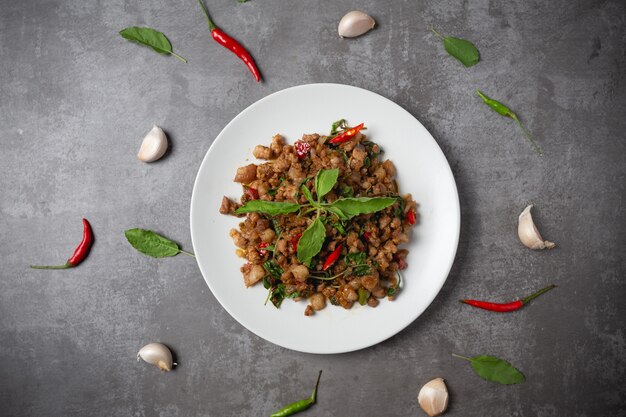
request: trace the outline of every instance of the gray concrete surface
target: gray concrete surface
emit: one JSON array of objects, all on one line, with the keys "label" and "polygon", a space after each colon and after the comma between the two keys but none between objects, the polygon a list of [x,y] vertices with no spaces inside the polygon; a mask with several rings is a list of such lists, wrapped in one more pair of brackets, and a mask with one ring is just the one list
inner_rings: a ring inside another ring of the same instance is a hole
[{"label": "gray concrete surface", "polygon": [[[211,41],[195,1],[1,0],[0,9],[0,247],[0,416],[262,416],[307,394],[319,368],[324,370],[318,404],[303,416],[420,416],[415,397],[421,384],[440,375],[448,381],[452,398],[448,416],[626,416],[626,370],[624,228],[626,96],[626,4],[622,0],[490,1],[339,1],[219,0],[208,2],[217,23],[240,39],[253,52],[266,80],[256,85],[242,63]],[[456,175],[462,207],[462,232],[457,259],[445,287],[426,313],[400,334],[375,347],[349,354],[320,356],[291,352],[261,340],[236,323],[212,296],[194,262],[185,256],[155,261],[129,249],[122,232],[131,227],[153,228],[190,247],[188,210],[195,173],[214,136],[242,109],[268,94],[287,87],[312,82],[338,82],[370,89],[395,101],[421,120],[443,148]],[[528,376],[520,386],[497,386],[477,378],[467,364],[452,358],[449,353],[491,354],[510,359]],[[456,299],[469,296],[503,299],[525,294],[552,282],[560,288],[515,315],[496,315],[460,306]],[[177,52],[189,59],[188,65],[124,41],[116,32],[130,25],[149,25],[167,33]],[[536,216],[546,236],[560,244],[554,252],[534,253],[520,246],[515,233],[517,215],[529,201],[537,205]],[[37,271],[27,268],[32,263],[64,261],[80,237],[80,217],[91,220],[97,240],[87,261],[74,271]],[[544,158],[535,156],[514,124],[490,111],[472,93],[477,88],[511,105],[545,148]],[[165,128],[174,144],[167,158],[150,166],[134,159],[141,138],[154,122]],[[481,50],[482,62],[468,70],[447,55],[429,28],[473,40]],[[173,347],[180,367],[165,376],[133,359],[139,347],[157,339]],[[357,7],[375,16],[380,26],[362,39],[344,41],[336,36],[336,25],[342,14]]]}]

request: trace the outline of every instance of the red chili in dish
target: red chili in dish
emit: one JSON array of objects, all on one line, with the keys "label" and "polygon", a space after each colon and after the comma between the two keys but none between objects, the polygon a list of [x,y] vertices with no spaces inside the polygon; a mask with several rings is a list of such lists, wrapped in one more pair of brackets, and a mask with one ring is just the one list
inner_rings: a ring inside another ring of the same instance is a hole
[{"label": "red chili in dish", "polygon": [[198,1],[206,18],[213,39],[221,45],[233,52],[237,56],[245,63],[257,82],[261,80],[261,75],[252,57],[246,49],[241,44],[217,27],[209,16],[208,11],[201,0]]},{"label": "red chili in dish", "polygon": [[528,303],[533,299],[547,292],[556,287],[556,285],[551,285],[531,295],[522,299],[507,303],[496,303],[484,301],[466,299],[464,300],[459,300],[463,303],[479,308],[491,311],[498,312],[510,312],[518,310],[522,307]]},{"label": "red chili in dish", "polygon": [[350,129],[349,129],[333,138],[327,143],[333,144],[337,144],[346,142],[353,138],[358,132],[364,128],[364,123],[362,123]]},{"label": "red chili in dish", "polygon": [[307,156],[311,148],[310,144],[301,140],[299,140],[294,143],[294,147],[296,152],[297,158],[302,159]]},{"label": "red chili in dish", "polygon": [[261,256],[263,256],[267,255],[268,251],[269,250],[263,249],[270,245],[266,242],[261,242],[259,245],[259,249],[258,251]]},{"label": "red chili in dish", "polygon": [[251,187],[247,187],[246,190],[246,191],[250,197],[254,200],[258,200],[259,198],[259,194],[257,189]]},{"label": "red chili in dish", "polygon": [[291,240],[291,243],[293,251],[296,252],[297,250],[298,243],[302,235],[301,233],[297,233]]},{"label": "red chili in dish", "polygon": [[336,262],[340,255],[342,249],[342,245],[339,245],[327,258],[324,263],[323,266],[322,270],[326,270],[335,262]]},{"label": "red chili in dish", "polygon": [[91,245],[93,241],[93,235],[91,227],[88,221],[83,218],[83,236],[82,240],[75,250],[73,254],[69,259],[64,265],[52,266],[31,266],[31,268],[40,269],[66,269],[74,267],[81,263],[85,259],[89,252]]},{"label": "red chili in dish", "polygon": [[411,223],[411,225],[415,224],[416,218],[415,212],[412,210],[410,210],[407,214],[407,219],[410,225]]}]

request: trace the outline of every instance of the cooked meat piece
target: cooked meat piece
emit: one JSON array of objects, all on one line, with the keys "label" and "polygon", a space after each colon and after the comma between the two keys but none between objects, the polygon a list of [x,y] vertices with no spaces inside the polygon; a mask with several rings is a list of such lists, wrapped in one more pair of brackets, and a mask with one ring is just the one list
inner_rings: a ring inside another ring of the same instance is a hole
[{"label": "cooked meat piece", "polygon": [[254,157],[258,159],[263,159],[267,160],[272,159],[272,150],[269,148],[265,146],[261,145],[258,145],[254,148],[253,153]]},{"label": "cooked meat piece", "polygon": [[235,182],[247,184],[255,180],[256,178],[257,165],[253,164],[248,165],[243,167],[238,168],[234,181]]},{"label": "cooked meat piece", "polygon": [[248,273],[244,273],[244,282],[247,288],[248,287],[263,279],[264,275],[265,275],[265,271],[263,267],[259,265],[252,265]]}]

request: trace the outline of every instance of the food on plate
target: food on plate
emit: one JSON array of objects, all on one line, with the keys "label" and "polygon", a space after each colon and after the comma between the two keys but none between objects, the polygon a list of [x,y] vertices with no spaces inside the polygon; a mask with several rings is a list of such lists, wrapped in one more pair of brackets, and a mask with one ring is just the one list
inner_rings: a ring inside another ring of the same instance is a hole
[{"label": "food on plate", "polygon": [[246,287],[262,282],[268,293],[266,300],[279,307],[285,298],[310,301],[304,312],[308,316],[330,304],[350,309],[355,302],[375,308],[383,297],[393,300],[400,288],[400,271],[406,268],[408,251],[399,247],[409,241],[410,231],[417,221],[417,205],[410,194],[400,195],[395,178],[395,167],[391,161],[382,159],[383,148],[366,138],[364,123],[350,128],[343,119],[333,124],[329,135],[306,134],[292,146],[285,143],[282,136],[276,135],[269,146],[257,145],[252,155],[268,162],[243,166],[237,169],[234,181],[242,184],[243,192],[239,203],[223,196],[220,213],[246,217],[239,227],[230,231],[239,256],[248,260],[241,269]]}]

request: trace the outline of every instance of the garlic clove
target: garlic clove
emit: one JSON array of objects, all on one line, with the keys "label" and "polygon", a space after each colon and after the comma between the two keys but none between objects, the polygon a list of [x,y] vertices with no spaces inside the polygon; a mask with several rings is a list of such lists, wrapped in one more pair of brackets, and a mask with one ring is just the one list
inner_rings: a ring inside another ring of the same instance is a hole
[{"label": "garlic clove", "polygon": [[171,352],[168,347],[160,343],[151,343],[141,348],[137,355],[137,360],[141,359],[150,364],[157,366],[162,371],[166,372],[171,371],[173,365],[177,365],[173,361]]},{"label": "garlic clove", "polygon": [[418,397],[418,402],[423,411],[430,416],[438,416],[444,413],[447,409],[449,397],[447,387],[443,379],[441,378],[435,378],[424,385],[419,392]]},{"label": "garlic clove", "polygon": [[340,21],[338,27],[338,33],[340,37],[356,37],[362,35],[372,29],[373,29],[376,23],[372,17],[361,11],[351,11],[344,16]]},{"label": "garlic clove", "polygon": [[532,204],[525,208],[519,217],[518,230],[518,235],[521,242],[527,247],[534,250],[549,249],[556,247],[555,243],[543,239],[534,223],[530,212],[533,206]]},{"label": "garlic clove", "polygon": [[153,127],[144,138],[138,153],[137,158],[144,162],[152,162],[161,158],[165,153],[168,147],[168,140],[163,130],[155,124]]}]

